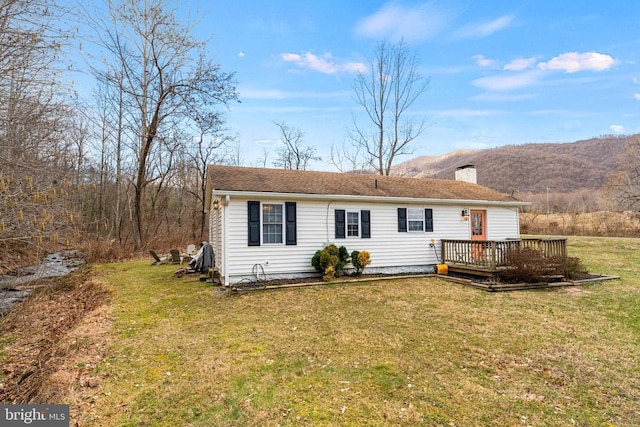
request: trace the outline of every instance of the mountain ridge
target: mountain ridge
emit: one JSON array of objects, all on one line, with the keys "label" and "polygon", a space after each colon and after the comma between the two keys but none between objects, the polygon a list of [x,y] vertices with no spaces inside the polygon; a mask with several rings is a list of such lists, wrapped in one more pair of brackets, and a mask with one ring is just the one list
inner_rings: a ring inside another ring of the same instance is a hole
[{"label": "mountain ridge", "polygon": [[504,193],[542,193],[550,189],[557,193],[566,193],[587,189],[601,188],[610,176],[620,170],[620,157],[625,146],[634,135],[621,136],[607,135],[596,138],[572,142],[558,143],[531,143],[519,145],[509,145],[493,148],[477,150],[456,150],[440,156],[420,156],[396,165],[393,169],[393,174],[411,177],[454,179],[456,167],[470,164],[475,165],[479,184]]}]

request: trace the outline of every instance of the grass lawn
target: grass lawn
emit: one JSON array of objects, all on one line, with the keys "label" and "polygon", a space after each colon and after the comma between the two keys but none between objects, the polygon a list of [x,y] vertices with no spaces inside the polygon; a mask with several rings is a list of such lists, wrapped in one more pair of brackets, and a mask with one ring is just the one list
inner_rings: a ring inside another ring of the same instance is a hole
[{"label": "grass lawn", "polygon": [[580,257],[591,272],[620,275],[622,279],[557,290],[489,293],[436,279],[422,278],[232,294],[221,293],[192,277],[174,279],[171,274],[176,266],[149,266],[149,260],[97,266],[100,279],[113,293],[113,340],[106,359],[96,370],[106,376],[95,403],[97,413],[93,425],[136,426],[225,426],[334,425],[357,426],[406,425],[482,426],[487,425],[541,425],[625,426],[640,425],[640,239],[569,238],[569,255]]}]

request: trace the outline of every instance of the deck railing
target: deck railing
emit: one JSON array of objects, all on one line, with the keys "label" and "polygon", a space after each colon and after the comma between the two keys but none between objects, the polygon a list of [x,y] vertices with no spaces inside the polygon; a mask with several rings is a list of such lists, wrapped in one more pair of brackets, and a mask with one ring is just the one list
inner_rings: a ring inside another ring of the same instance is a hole
[{"label": "deck railing", "polygon": [[442,239],[441,246],[442,262],[446,264],[458,264],[486,269],[494,271],[499,267],[507,265],[508,261],[508,253],[519,248],[528,248],[538,250],[546,257],[559,257],[563,258],[567,256],[566,238],[525,238],[519,239],[497,241],[483,240],[454,240]]},{"label": "deck railing", "polygon": [[545,257],[554,257],[567,258],[567,238],[524,238],[520,240],[522,248],[528,248],[540,250]]}]

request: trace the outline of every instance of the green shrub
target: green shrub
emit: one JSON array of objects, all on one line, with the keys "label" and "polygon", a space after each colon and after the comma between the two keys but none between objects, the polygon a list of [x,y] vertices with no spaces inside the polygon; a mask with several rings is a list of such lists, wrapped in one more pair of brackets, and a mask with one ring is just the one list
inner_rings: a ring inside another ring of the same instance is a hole
[{"label": "green shrub", "polygon": [[311,260],[311,264],[318,272],[322,273],[324,270],[321,265],[320,260],[321,254],[321,250],[317,250],[313,256]]},{"label": "green shrub", "polygon": [[349,261],[349,254],[345,246],[340,246],[338,249],[338,262],[335,267],[335,273],[337,277],[341,276],[344,268]]},{"label": "green shrub", "polygon": [[350,261],[355,269],[354,275],[361,275],[364,268],[371,263],[369,252],[365,251],[353,251],[350,256],[346,247],[342,246],[338,247],[332,244],[325,247],[324,249],[316,251],[311,260],[311,265],[319,272],[323,274],[323,280],[328,281],[332,280],[336,277],[340,277],[343,273],[344,268]]},{"label": "green shrub", "polygon": [[351,262],[355,269],[354,275],[361,276],[364,268],[371,263],[369,251],[361,251],[354,250],[351,254]]},{"label": "green shrub", "polygon": [[315,269],[323,274],[323,279],[326,281],[332,280],[336,275],[340,275],[344,267],[348,261],[340,258],[341,252],[342,252],[343,257],[347,250],[343,247],[340,249],[336,246],[332,244],[327,246],[323,249],[316,252],[312,258],[311,262]]}]

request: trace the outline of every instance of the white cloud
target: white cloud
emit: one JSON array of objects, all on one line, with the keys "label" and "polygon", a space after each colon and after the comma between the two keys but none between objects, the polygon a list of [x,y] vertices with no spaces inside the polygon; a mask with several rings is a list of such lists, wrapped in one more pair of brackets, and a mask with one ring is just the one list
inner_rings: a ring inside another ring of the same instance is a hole
[{"label": "white cloud", "polygon": [[238,57],[242,57],[246,56],[245,52],[241,51],[238,53]]},{"label": "white cloud", "polygon": [[482,55],[476,55],[472,57],[472,58],[478,66],[483,67],[491,67],[495,65],[495,61],[487,58]]},{"label": "white cloud", "polygon": [[620,125],[611,125],[609,128],[610,131],[614,133],[621,134],[625,132],[625,130],[624,126]]},{"label": "white cloud", "polygon": [[520,71],[531,68],[534,66],[537,60],[534,56],[533,58],[520,58],[513,60],[507,64],[503,68],[504,70],[513,71]]},{"label": "white cloud", "polygon": [[476,86],[489,91],[502,91],[518,89],[530,86],[538,82],[542,73],[536,70],[533,70],[509,76],[500,75],[483,77],[475,80],[472,83]]},{"label": "white cloud", "polygon": [[595,52],[577,53],[579,52],[568,52],[553,58],[547,62],[538,63],[538,68],[542,70],[562,70],[568,73],[573,73],[586,70],[597,71],[602,71],[611,68],[617,61],[609,55]]},{"label": "white cloud", "polygon": [[507,27],[512,23],[514,19],[512,15],[505,15],[488,22],[471,25],[463,28],[456,33],[457,38],[476,38],[485,37],[495,33]]},{"label": "white cloud", "polygon": [[388,2],[374,14],[359,20],[354,30],[357,35],[370,38],[388,38],[394,40],[404,39],[410,42],[425,40],[442,31],[450,20],[451,13],[431,3],[424,3],[413,6],[407,6],[392,2]]},{"label": "white cloud", "polygon": [[636,100],[640,100],[640,93],[636,93],[635,92],[634,97]]},{"label": "white cloud", "polygon": [[339,63],[335,61],[330,53],[326,53],[321,56],[318,56],[310,52],[306,52],[301,55],[293,53],[283,53],[279,56],[286,62],[292,62],[301,68],[308,69],[326,74],[335,74],[341,72],[345,72],[354,73],[359,71],[363,71],[367,68],[365,64],[357,62],[349,62]]}]

